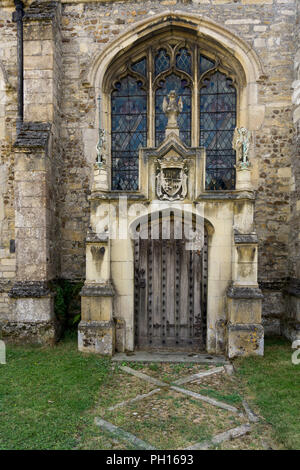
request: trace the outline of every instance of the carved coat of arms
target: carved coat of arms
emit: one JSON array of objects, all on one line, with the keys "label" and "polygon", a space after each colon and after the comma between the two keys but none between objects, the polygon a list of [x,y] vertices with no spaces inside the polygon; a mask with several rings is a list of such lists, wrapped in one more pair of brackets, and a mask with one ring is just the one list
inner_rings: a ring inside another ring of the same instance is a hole
[{"label": "carved coat of arms", "polygon": [[175,200],[181,200],[185,198],[187,194],[187,166],[186,162],[180,158],[165,158],[157,160],[156,187],[156,192],[159,199],[172,201]]}]

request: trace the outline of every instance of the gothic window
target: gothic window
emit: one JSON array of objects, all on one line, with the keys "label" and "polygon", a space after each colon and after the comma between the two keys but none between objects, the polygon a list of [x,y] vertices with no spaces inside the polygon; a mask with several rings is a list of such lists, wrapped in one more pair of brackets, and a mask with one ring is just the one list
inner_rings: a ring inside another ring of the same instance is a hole
[{"label": "gothic window", "polygon": [[147,96],[146,91],[142,89],[142,82],[132,77],[128,76],[116,83],[116,89],[112,92],[111,103],[111,113],[112,117],[111,128],[111,144],[112,166],[112,189],[125,190],[138,190],[138,152],[140,146],[145,147],[147,142]]},{"label": "gothic window", "polygon": [[158,146],[164,141],[167,118],[163,111],[163,100],[173,89],[182,100],[183,109],[178,118],[179,136],[186,146],[202,146],[206,148],[206,190],[232,190],[235,185],[235,153],[232,149],[232,139],[236,121],[237,92],[230,69],[224,67],[216,56],[211,54],[204,55],[197,44],[173,39],[169,41],[160,42],[156,47],[154,43],[143,51],[140,49],[138,55],[129,55],[115,67],[114,79],[111,83],[111,158],[112,190],[137,191],[139,184],[139,148],[149,146]]},{"label": "gothic window", "polygon": [[206,147],[206,189],[210,190],[227,189],[233,189],[235,182],[235,173],[234,169],[235,161],[235,152],[232,148],[233,133],[236,126],[236,93],[231,79],[229,79],[223,74],[217,71],[209,77],[204,79],[200,92],[200,146]]}]

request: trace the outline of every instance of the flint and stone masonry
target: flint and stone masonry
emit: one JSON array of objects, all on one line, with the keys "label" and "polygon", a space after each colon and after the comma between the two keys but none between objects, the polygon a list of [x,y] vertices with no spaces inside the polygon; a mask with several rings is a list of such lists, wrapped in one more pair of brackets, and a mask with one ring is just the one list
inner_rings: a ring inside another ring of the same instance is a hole
[{"label": "flint and stone masonry", "polygon": [[[240,355],[263,354],[263,335],[283,335],[292,341],[300,338],[300,109],[300,7],[298,0],[190,0],[132,1],[95,0],[23,1],[23,59],[24,99],[23,120],[17,130],[18,96],[17,23],[12,19],[16,6],[12,0],[1,0],[0,6],[0,334],[5,341],[51,344],[59,338],[61,327],[55,316],[53,283],[59,279],[85,283],[81,295],[82,317],[78,330],[79,350],[111,355],[116,351],[135,350],[135,330],[138,319],[135,307],[135,260],[131,240],[113,240],[109,237],[110,225],[99,223],[98,214],[103,204],[117,209],[117,195],[111,190],[110,117],[108,83],[117,71],[114,65],[133,50],[138,50],[153,37],[172,37],[172,32],[187,40],[192,39],[220,56],[238,82],[237,127],[247,129],[251,134],[248,169],[236,167],[236,187],[234,191],[206,192],[204,184],[206,151],[194,144],[188,149],[173,131],[166,133],[166,141],[159,147],[150,142],[140,152],[140,188],[136,196],[128,194],[128,207],[140,201],[148,207],[159,199],[153,177],[156,161],[168,158],[168,152],[176,150],[176,159],[188,158],[188,192],[182,203],[191,206],[202,203],[204,224],[208,239],[206,326],[206,351],[212,354]],[[101,167],[95,165],[100,124],[106,133],[105,161]],[[102,99],[100,122],[97,101],[99,95]],[[129,217],[127,229],[137,220]],[[165,200],[163,208],[171,207]]]}]

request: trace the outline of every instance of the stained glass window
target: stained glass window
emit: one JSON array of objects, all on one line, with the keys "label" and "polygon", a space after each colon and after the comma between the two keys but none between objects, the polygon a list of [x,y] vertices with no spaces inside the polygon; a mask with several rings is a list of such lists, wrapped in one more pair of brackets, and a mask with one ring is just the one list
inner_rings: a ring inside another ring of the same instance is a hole
[{"label": "stained glass window", "polygon": [[156,146],[157,146],[165,139],[165,130],[168,119],[163,110],[163,99],[168,96],[171,90],[175,90],[177,97],[181,97],[183,104],[183,109],[178,118],[178,122],[180,133],[180,138],[187,146],[191,146],[191,91],[187,81],[182,79],[175,74],[171,74],[159,83],[159,87],[156,92],[155,101],[155,116]]},{"label": "stained glass window", "polygon": [[[139,147],[147,147],[147,130],[149,124],[151,131],[148,140],[151,146],[159,146],[165,138],[165,132],[168,119],[163,110],[163,101],[173,89],[176,93],[177,99],[182,98],[183,110],[178,116],[179,135],[184,144],[188,147],[195,144],[192,140],[192,126],[199,127],[199,145],[206,147],[206,190],[230,190],[235,188],[235,153],[232,148],[233,133],[236,126],[236,107],[237,103],[236,90],[231,79],[217,69],[220,59],[213,59],[205,55],[198,48],[198,57],[190,52],[198,46],[187,41],[183,44],[181,40],[173,38],[170,44],[166,40],[152,43],[146,51],[139,50],[138,56],[127,56],[128,61],[120,62],[119,72],[121,77],[117,83],[111,80],[114,86],[111,96],[111,156],[112,190],[135,191],[139,189],[139,172],[138,163]],[[192,123],[192,101],[198,85],[199,93],[198,114],[194,113]],[[198,83],[192,79],[198,77]]]},{"label": "stained glass window", "polygon": [[147,65],[146,58],[144,57],[139,61],[133,64],[132,63],[131,69],[136,72],[139,73],[145,77],[146,77],[147,69]]},{"label": "stained glass window", "polygon": [[232,142],[234,129],[236,125],[236,91],[231,80],[218,71],[213,74],[210,78],[205,79],[200,91],[200,146],[206,147],[206,189],[211,190],[227,190],[234,189],[235,183],[235,152],[232,148]]},{"label": "stained glass window", "polygon": [[169,69],[170,65],[170,57],[167,53],[165,49],[160,49],[155,57],[155,76],[156,76],[165,71]]},{"label": "stained glass window", "polygon": [[185,48],[181,48],[176,56],[176,66],[178,69],[183,71],[191,75],[192,71],[192,65],[191,56],[187,49]]},{"label": "stained glass window", "polygon": [[214,67],[215,67],[215,62],[201,54],[200,53],[199,62],[199,70],[200,76],[204,73],[210,70]]},{"label": "stained glass window", "polygon": [[134,78],[128,76],[116,83],[116,90],[113,91],[111,97],[111,142],[112,164],[112,190],[138,190],[138,154],[140,146],[145,147],[147,142],[147,95],[146,91],[142,89],[142,83]]}]

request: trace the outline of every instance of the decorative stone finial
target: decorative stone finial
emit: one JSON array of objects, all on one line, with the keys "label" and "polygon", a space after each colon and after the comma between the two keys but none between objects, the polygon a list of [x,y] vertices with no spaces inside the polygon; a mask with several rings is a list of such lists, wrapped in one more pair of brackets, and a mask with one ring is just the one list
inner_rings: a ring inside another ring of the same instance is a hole
[{"label": "decorative stone finial", "polygon": [[168,100],[165,96],[163,102],[163,110],[168,118],[168,122],[166,128],[166,137],[171,131],[179,135],[179,129],[178,125],[177,118],[179,114],[183,109],[183,104],[181,96],[177,102],[177,96],[175,90],[171,90],[168,96]]},{"label": "decorative stone finial", "polygon": [[236,151],[237,161],[237,167],[241,169],[247,169],[250,167],[249,154],[249,150],[251,139],[251,132],[244,127],[239,128],[235,128],[232,145],[232,148]]}]

